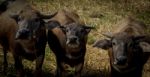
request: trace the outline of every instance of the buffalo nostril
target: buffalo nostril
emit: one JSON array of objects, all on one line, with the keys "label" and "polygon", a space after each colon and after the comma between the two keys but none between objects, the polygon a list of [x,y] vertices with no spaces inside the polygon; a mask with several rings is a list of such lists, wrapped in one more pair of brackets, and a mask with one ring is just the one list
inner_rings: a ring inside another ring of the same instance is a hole
[{"label": "buffalo nostril", "polygon": [[27,29],[23,29],[19,30],[16,34],[15,39],[23,39],[28,37],[30,33],[31,32]]},{"label": "buffalo nostril", "polygon": [[76,41],[78,39],[76,38],[71,38],[72,41]]},{"label": "buffalo nostril", "polygon": [[127,58],[128,57],[122,56],[118,56],[120,57],[116,58],[117,62],[118,65],[122,65],[126,64]]},{"label": "buffalo nostril", "polygon": [[23,29],[23,31],[22,29],[20,33],[25,34],[29,33],[29,30],[27,29]]},{"label": "buffalo nostril", "polygon": [[73,38],[69,38],[71,44],[72,43],[76,43],[77,39],[76,37],[71,37]]}]

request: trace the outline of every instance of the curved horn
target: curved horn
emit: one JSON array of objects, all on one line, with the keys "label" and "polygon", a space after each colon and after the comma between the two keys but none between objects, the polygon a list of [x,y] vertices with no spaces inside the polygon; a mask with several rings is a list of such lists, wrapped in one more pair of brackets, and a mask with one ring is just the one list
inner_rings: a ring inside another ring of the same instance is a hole
[{"label": "curved horn", "polygon": [[91,26],[82,26],[86,29],[95,29],[95,27]]},{"label": "curved horn", "polygon": [[109,32],[105,33],[103,33],[101,34],[107,37],[110,38],[114,37],[113,36],[113,34]]},{"label": "curved horn", "polygon": [[44,15],[38,12],[39,13],[37,13],[40,18],[45,19],[49,19],[53,17],[57,14],[57,12],[51,15]]},{"label": "curved horn", "polygon": [[143,41],[141,40],[145,41],[145,39],[146,35],[140,35],[138,36],[133,36],[133,40],[140,40]]}]

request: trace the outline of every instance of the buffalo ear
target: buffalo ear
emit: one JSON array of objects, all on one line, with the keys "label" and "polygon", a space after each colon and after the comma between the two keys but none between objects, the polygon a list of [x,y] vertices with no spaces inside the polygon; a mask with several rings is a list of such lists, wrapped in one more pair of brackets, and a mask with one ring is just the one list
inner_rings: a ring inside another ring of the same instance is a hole
[{"label": "buffalo ear", "polygon": [[50,22],[46,22],[46,26],[48,30],[54,29],[55,27],[59,27],[60,25],[60,23],[56,21],[48,21]]},{"label": "buffalo ear", "polygon": [[150,52],[150,44],[146,42],[140,42],[139,44],[143,51],[144,52]]},{"label": "buffalo ear", "polygon": [[36,14],[42,19],[50,19],[54,17],[57,13],[57,12],[51,15],[47,15],[41,14],[41,13],[37,11]]},{"label": "buffalo ear", "polygon": [[87,35],[91,30],[91,29],[95,29],[95,27],[87,26],[83,26],[86,31]]},{"label": "buffalo ear", "polygon": [[112,36],[114,35],[110,32],[105,32],[107,33],[103,33],[101,34],[107,37],[110,38],[114,37]]},{"label": "buffalo ear", "polygon": [[19,21],[19,15],[18,14],[14,14],[9,16],[17,22]]},{"label": "buffalo ear", "polygon": [[112,48],[111,40],[105,39],[101,40],[99,40],[94,43],[93,46],[94,47],[101,48],[106,50],[110,48],[111,46]]},{"label": "buffalo ear", "polygon": [[62,26],[59,26],[59,27],[62,31],[65,35],[66,33],[66,27]]},{"label": "buffalo ear", "polygon": [[133,40],[138,41],[139,41],[142,40],[140,41],[145,40],[143,39],[147,36],[143,35],[140,35],[142,36],[133,36]]}]

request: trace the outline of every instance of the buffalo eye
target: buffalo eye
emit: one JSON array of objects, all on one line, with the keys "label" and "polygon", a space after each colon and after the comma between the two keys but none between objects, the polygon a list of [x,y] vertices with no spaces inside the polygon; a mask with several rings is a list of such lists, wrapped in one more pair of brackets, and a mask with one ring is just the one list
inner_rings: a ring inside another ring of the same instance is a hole
[{"label": "buffalo eye", "polygon": [[22,20],[20,19],[22,18],[18,17],[18,21]]},{"label": "buffalo eye", "polygon": [[116,41],[114,39],[112,42],[113,47],[114,46],[116,45]]},{"label": "buffalo eye", "polygon": [[20,21],[24,19],[24,17],[23,16],[19,16],[18,19],[18,21]]},{"label": "buffalo eye", "polygon": [[114,42],[112,42],[112,45],[116,45],[116,43]]},{"label": "buffalo eye", "polygon": [[69,29],[67,28],[66,27],[65,32],[69,32]]},{"label": "buffalo eye", "polygon": [[37,18],[34,20],[37,22],[40,20]]},{"label": "buffalo eye", "polygon": [[130,47],[134,46],[133,45],[133,42],[129,42],[128,45]]},{"label": "buffalo eye", "polygon": [[82,27],[80,31],[82,33],[85,31]]}]

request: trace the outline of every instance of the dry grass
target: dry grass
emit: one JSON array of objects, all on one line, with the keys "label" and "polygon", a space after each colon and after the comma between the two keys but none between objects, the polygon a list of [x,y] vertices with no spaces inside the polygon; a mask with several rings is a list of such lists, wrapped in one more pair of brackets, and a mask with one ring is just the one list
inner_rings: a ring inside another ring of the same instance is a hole
[{"label": "dry grass", "polygon": [[[132,16],[146,23],[146,24],[150,24],[150,0],[29,0],[32,5],[40,11],[44,13],[45,14],[50,14],[55,12],[60,9],[70,9],[76,12],[80,15],[81,19],[83,19],[87,25],[95,26],[96,28],[95,30],[91,31],[88,41],[86,57],[85,58],[85,63],[82,74],[83,74],[83,77],[109,77],[110,70],[109,63],[109,59],[106,51],[92,47],[92,43],[97,39],[101,39],[104,38],[101,34],[101,33],[109,31],[111,32],[111,31],[115,30],[115,24],[121,19],[128,16]],[[51,52],[49,48],[46,48],[46,55],[43,67],[44,75],[44,77],[53,77],[56,67],[56,63],[54,54]],[[9,57],[9,68],[7,77],[11,77],[15,75],[13,63],[13,60],[10,54]],[[30,62],[25,60],[23,62],[25,66],[27,72],[30,76],[32,70],[34,70],[34,66],[35,62]],[[150,67],[148,63],[147,65],[146,63],[145,68],[143,71],[143,77],[150,77]],[[0,56],[1,59],[0,64],[1,65],[2,65],[2,56]],[[4,77],[5,76],[0,73],[0,77]],[[148,62],[149,64],[150,62],[150,61]]]}]

